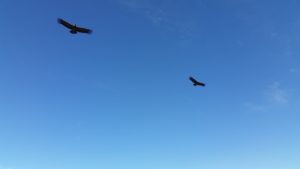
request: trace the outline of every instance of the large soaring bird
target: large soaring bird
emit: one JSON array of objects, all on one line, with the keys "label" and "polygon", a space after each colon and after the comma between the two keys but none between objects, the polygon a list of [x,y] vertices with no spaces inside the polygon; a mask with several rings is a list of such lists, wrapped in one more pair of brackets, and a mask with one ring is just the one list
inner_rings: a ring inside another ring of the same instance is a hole
[{"label": "large soaring bird", "polygon": [[66,28],[70,29],[70,33],[75,34],[78,32],[82,33],[86,33],[91,34],[92,32],[93,31],[89,29],[76,26],[76,23],[75,25],[71,24],[64,20],[60,18],[58,18],[57,22],[58,20],[58,24],[59,23],[66,27]]},{"label": "large soaring bird", "polygon": [[194,86],[203,86],[204,88],[205,84],[201,82],[199,82],[195,79],[193,77],[189,77],[189,78],[193,83]]}]

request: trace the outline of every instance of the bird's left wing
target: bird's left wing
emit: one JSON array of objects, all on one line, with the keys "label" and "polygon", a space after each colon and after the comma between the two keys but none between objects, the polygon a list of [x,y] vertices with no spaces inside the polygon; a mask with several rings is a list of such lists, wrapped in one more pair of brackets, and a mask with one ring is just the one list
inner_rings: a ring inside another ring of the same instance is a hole
[{"label": "bird's left wing", "polygon": [[57,22],[58,20],[58,24],[59,23],[66,27],[70,29],[73,29],[74,27],[75,26],[71,24],[64,20],[60,18],[58,18]]},{"label": "bird's left wing", "polygon": [[76,31],[83,33],[86,33],[91,34],[92,32],[92,30],[90,29],[80,27],[76,27]]}]

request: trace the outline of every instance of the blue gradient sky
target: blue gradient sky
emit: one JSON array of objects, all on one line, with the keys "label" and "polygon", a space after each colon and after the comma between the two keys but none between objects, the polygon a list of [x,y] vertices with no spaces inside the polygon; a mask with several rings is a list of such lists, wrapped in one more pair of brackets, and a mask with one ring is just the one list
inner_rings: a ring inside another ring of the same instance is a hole
[{"label": "blue gradient sky", "polygon": [[[214,0],[100,0],[76,0],[28,1],[2,0],[0,4],[0,78],[0,169],[183,169],[300,169],[300,122],[300,2],[295,0]],[[71,34],[56,22],[58,16],[78,25],[86,26],[94,30],[93,35]],[[188,79],[191,75],[208,85],[204,88],[194,88]]]}]

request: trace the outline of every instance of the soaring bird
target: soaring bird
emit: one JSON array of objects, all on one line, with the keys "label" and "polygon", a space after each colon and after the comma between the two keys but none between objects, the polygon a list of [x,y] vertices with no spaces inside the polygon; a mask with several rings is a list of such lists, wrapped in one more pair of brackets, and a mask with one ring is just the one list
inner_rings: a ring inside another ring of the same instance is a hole
[{"label": "soaring bird", "polygon": [[193,77],[189,77],[189,78],[193,83],[194,86],[203,86],[204,88],[205,84],[201,82],[199,82],[195,79]]},{"label": "soaring bird", "polygon": [[59,20],[57,20],[59,24],[61,24],[67,28],[70,29],[70,33],[75,34],[78,32],[82,33],[86,33],[91,34],[92,32],[92,30],[85,28],[76,26],[76,23],[75,25],[71,24],[68,22],[60,18],[57,19]]}]

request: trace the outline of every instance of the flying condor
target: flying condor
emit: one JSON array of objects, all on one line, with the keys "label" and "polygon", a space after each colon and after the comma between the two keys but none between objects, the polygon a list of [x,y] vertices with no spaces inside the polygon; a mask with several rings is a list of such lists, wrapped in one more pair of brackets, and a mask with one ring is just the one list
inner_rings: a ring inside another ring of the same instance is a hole
[{"label": "flying condor", "polygon": [[74,25],[60,18],[57,19],[58,23],[66,27],[66,28],[70,29],[70,33],[75,34],[78,32],[83,33],[91,34],[92,32],[92,30],[90,29],[85,28],[76,26],[76,24],[74,24]]},{"label": "flying condor", "polygon": [[189,77],[189,78],[193,83],[194,86],[203,86],[204,88],[205,84],[203,83],[198,81],[192,77]]}]

